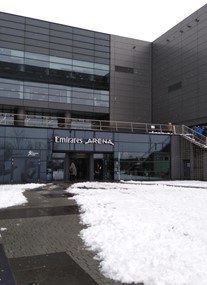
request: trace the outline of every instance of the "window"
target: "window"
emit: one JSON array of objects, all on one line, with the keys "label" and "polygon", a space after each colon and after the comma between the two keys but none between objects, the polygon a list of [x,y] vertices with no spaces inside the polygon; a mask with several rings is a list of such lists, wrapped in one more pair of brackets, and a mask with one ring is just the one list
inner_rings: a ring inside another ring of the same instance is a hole
[{"label": "window", "polygon": [[172,85],[168,86],[168,93],[175,91],[182,88],[182,82],[180,82],[182,81],[178,82]]},{"label": "window", "polygon": [[129,67],[119,66],[115,66],[115,71],[120,72],[128,73],[133,74],[134,73],[134,69]]}]

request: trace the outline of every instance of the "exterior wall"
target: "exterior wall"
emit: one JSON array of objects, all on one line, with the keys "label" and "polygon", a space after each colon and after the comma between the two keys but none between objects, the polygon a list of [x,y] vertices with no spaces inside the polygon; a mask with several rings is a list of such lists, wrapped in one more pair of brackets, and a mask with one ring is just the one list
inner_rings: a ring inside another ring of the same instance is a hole
[{"label": "exterior wall", "polygon": [[88,117],[93,116],[99,119],[104,118],[109,119],[109,83],[110,35],[57,24],[8,14],[0,12],[0,82],[1,87],[0,92],[0,104],[6,109],[16,109],[20,106],[25,108],[25,112],[30,110],[48,113],[58,113],[64,115],[64,113],[70,111],[73,117],[77,116]]},{"label": "exterior wall", "polygon": [[170,165],[170,144],[171,136],[167,134],[158,135],[154,134],[139,134],[108,132],[54,129],[0,126],[0,184],[19,183],[44,182],[49,182],[54,179],[68,180],[68,166],[70,159],[76,158],[77,164],[82,158],[87,158],[87,163],[81,165],[79,171],[88,171],[87,175],[83,177],[83,180],[95,180],[94,163],[101,159],[105,168],[105,175],[101,178],[103,181],[120,180],[120,179],[127,180],[148,180],[169,179],[170,175],[169,171]]},{"label": "exterior wall", "polygon": [[180,136],[172,136],[171,139],[171,178],[172,180],[176,180],[183,179],[183,174],[181,156],[181,140]]},{"label": "exterior wall", "polygon": [[[185,124],[189,126],[202,124],[207,126],[207,99],[206,94],[207,80],[207,4],[152,43],[148,42],[111,35],[8,14],[0,12],[0,120],[3,125],[6,112],[12,126],[0,127],[0,183],[43,182],[50,181],[51,177],[49,171],[53,168],[53,175],[56,161],[62,169],[62,179],[68,179],[68,165],[72,157],[81,158],[90,181],[94,179],[94,169],[96,162],[104,161],[106,167],[113,167],[113,179],[117,180],[194,179],[206,179],[206,152],[189,143],[183,143],[179,136],[160,134],[139,134],[115,132],[102,132],[74,130],[80,122],[72,118],[120,121],[159,124],[166,124],[170,121],[174,124]],[[43,116],[47,116],[52,128],[44,129],[40,127],[33,128],[27,127],[28,120],[33,121],[35,126],[41,126]],[[54,141],[55,136],[63,138],[71,138],[72,142],[60,143]],[[114,141],[110,144],[96,142],[97,138]],[[89,138],[95,138],[93,143],[82,143]],[[87,159],[87,164],[82,160]]]},{"label": "exterior wall", "polygon": [[204,153],[203,162],[204,166],[203,164],[203,180],[206,181],[207,181],[207,152],[205,151]]},{"label": "exterior wall", "polygon": [[185,124],[189,126],[207,123],[207,99],[206,95],[207,81],[207,8],[207,4],[171,29],[153,42],[153,103],[152,107],[153,111],[153,121],[163,123],[171,121],[176,124]]},{"label": "exterior wall", "polygon": [[110,76],[110,119],[113,121],[121,121],[144,122],[151,122],[151,43],[149,42],[126,38],[112,35],[111,38],[111,53]]}]

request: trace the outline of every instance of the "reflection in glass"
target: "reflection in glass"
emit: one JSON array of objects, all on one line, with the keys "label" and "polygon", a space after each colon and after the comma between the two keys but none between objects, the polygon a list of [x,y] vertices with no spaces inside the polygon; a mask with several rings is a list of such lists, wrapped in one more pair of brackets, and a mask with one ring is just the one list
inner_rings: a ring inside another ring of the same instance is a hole
[{"label": "reflection in glass", "polygon": [[[128,151],[116,153],[116,162],[115,164],[117,168],[116,170],[118,175],[119,179],[128,180],[152,180],[165,179],[169,179],[170,171],[170,147],[169,138],[165,141],[161,142],[162,139],[160,137],[160,142],[157,149],[154,148],[154,144],[152,144],[152,148],[149,148],[143,152],[128,152]],[[139,143],[139,148],[140,150],[141,143]],[[143,146],[145,145],[143,142]],[[160,147],[162,144],[162,148]],[[144,146],[142,149],[144,150]]]},{"label": "reflection in glass", "polygon": [[73,103],[82,105],[99,106],[109,107],[109,91],[83,88],[73,87],[61,85],[57,85],[44,83],[39,83],[27,81],[22,81],[7,79],[0,78],[0,96],[7,98],[15,98],[22,99],[43,101],[47,102],[49,101],[53,102],[66,103]]}]

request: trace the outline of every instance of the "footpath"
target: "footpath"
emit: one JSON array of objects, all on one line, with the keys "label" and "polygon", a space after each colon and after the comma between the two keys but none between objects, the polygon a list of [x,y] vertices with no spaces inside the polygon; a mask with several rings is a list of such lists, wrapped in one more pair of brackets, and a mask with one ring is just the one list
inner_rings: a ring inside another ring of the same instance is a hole
[{"label": "footpath", "polygon": [[45,186],[37,189],[25,191],[24,194],[29,202],[25,204],[0,210],[0,285],[104,285],[119,285],[123,284],[106,278],[100,273],[98,261],[94,259],[94,253],[87,250],[79,236],[80,231],[84,226],[80,224],[79,215],[79,211],[74,199],[67,199],[71,194],[64,191],[69,187],[69,184],[49,184]]}]

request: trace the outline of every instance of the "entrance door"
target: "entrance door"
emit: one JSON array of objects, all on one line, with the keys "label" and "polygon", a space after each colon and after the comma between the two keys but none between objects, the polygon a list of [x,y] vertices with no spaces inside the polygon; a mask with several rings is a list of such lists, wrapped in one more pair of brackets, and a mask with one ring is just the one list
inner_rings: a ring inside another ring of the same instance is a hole
[{"label": "entrance door", "polygon": [[73,161],[76,167],[77,171],[77,175],[76,180],[79,181],[89,181],[90,165],[90,155],[87,153],[70,153],[69,156],[69,166],[72,161]]},{"label": "entrance door", "polygon": [[52,157],[51,160],[48,160],[47,167],[47,181],[64,181],[64,169],[65,157],[65,153],[52,153]]},{"label": "entrance door", "polygon": [[190,178],[190,160],[183,160],[183,169],[184,179],[186,180],[190,180],[191,176]]},{"label": "entrance door", "polygon": [[102,181],[103,179],[103,169],[104,171],[103,166],[104,166],[103,159],[94,159],[94,180],[97,181]]},{"label": "entrance door", "polygon": [[69,156],[69,166],[72,161],[73,161],[77,169],[77,178],[75,178],[79,181],[93,181],[91,180],[100,181],[113,181],[114,177],[114,157],[113,153],[93,153],[95,154],[89,153],[70,153]]},{"label": "entrance door", "polygon": [[114,177],[114,155],[111,153],[98,153],[93,155],[94,157],[94,180],[97,181],[113,181]]}]

